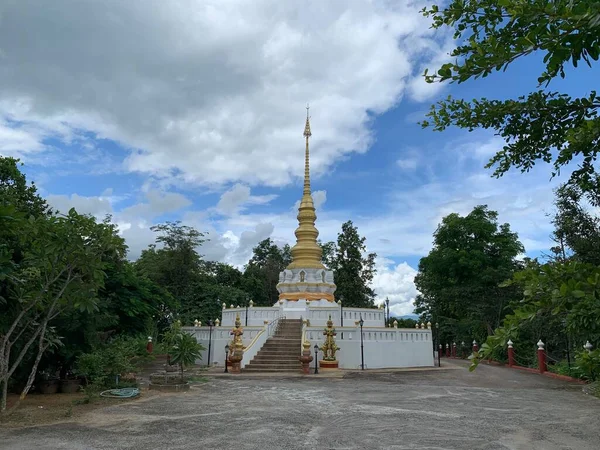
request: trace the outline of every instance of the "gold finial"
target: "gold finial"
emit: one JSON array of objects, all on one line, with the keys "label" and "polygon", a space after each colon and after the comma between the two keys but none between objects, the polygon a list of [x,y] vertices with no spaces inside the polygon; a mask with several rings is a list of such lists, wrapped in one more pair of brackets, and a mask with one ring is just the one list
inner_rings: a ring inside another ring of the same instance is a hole
[{"label": "gold finial", "polygon": [[307,105],[307,114],[304,132],[305,140],[305,170],[303,191],[303,195],[300,204],[297,218],[299,225],[295,232],[297,242],[291,250],[292,258],[292,263],[286,268],[314,268],[323,269],[325,268],[321,262],[322,252],[321,248],[317,243],[317,238],[319,233],[315,226],[316,218],[316,214],[310,186],[310,168],[309,161],[310,157],[309,146],[309,137],[312,135],[310,125],[309,106]]}]

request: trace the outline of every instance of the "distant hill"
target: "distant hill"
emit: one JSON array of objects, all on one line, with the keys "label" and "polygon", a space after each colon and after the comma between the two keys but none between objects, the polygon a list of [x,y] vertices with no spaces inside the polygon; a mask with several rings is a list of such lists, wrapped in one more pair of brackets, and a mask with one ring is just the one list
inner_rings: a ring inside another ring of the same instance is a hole
[{"label": "distant hill", "polygon": [[400,318],[405,319],[409,319],[418,320],[419,318],[419,316],[415,314],[408,314],[406,315],[400,316]]}]

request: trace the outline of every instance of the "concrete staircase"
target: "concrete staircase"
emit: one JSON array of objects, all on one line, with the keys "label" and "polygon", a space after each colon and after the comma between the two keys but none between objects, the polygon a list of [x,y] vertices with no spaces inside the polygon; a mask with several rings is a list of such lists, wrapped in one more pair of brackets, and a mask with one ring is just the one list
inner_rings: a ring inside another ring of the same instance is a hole
[{"label": "concrete staircase", "polygon": [[302,322],[300,319],[280,319],[278,327],[273,336],[268,339],[258,353],[242,371],[251,373],[262,372],[297,372],[301,371],[301,364],[298,359],[301,354]]}]

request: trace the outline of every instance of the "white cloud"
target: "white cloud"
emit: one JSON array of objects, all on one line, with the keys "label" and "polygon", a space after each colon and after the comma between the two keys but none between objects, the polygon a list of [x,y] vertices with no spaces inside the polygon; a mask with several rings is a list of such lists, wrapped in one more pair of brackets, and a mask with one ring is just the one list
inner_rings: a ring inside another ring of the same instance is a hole
[{"label": "white cloud", "polygon": [[444,33],[442,43],[439,31],[438,34],[438,40],[434,41],[425,37],[417,36],[412,38],[410,47],[412,52],[416,54],[427,54],[426,61],[422,63],[414,73],[408,84],[408,88],[411,98],[417,101],[424,101],[430,99],[441,91],[448,83],[443,84],[438,82],[432,83],[427,83],[423,75],[426,69],[428,69],[428,75],[432,74],[445,63],[451,61],[450,52],[456,47],[456,43],[451,33]]},{"label": "white cloud", "polygon": [[163,214],[180,210],[190,205],[191,201],[182,194],[174,192],[163,192],[159,190],[151,189],[145,193],[147,202],[138,203],[122,210],[120,215],[127,220],[132,220],[137,218],[141,218],[145,220],[150,220]]},{"label": "white cloud", "polygon": [[397,165],[403,170],[413,170],[417,168],[418,162],[416,158],[401,158],[396,161]]},{"label": "white cloud", "polygon": [[22,157],[28,153],[42,150],[44,148],[43,141],[44,135],[38,130],[18,127],[2,120],[0,116],[0,153],[5,156]]},{"label": "white cloud", "polygon": [[390,310],[393,315],[398,316],[413,313],[414,300],[418,292],[414,284],[414,278],[417,273],[417,271],[405,262],[394,266],[393,262],[379,257],[376,262],[377,273],[375,274],[373,282],[373,287],[377,296],[378,305],[388,297],[390,301]]},{"label": "white cloud", "polygon": [[250,187],[242,184],[237,184],[221,195],[221,197],[217,205],[217,210],[226,215],[231,215],[240,211],[244,205],[262,205],[268,203],[277,197],[277,195],[252,196]]},{"label": "white cloud", "polygon": [[96,217],[101,218],[107,214],[110,214],[114,211],[109,197],[91,197],[81,196],[77,194],[73,194],[71,195],[48,195],[46,199],[49,205],[60,213],[65,214],[73,207],[79,214],[90,214]]},{"label": "white cloud", "polygon": [[[312,160],[316,175],[347,153],[366,151],[372,140],[369,113],[381,114],[398,104],[416,68],[438,55],[428,20],[420,15],[421,1],[370,1],[324,2],[312,0],[299,4],[274,0],[241,1],[229,0],[138,0],[83,3],[65,0],[35,3],[25,0],[3,6],[0,24],[3,60],[0,75],[0,116],[19,122],[25,121],[68,141],[84,130],[119,142],[131,151],[123,163],[124,169],[162,178],[169,183],[217,184],[238,183],[281,186],[302,175],[302,137],[304,105],[310,101],[313,121]],[[40,138],[35,136],[12,136],[11,147],[24,151],[40,151]],[[415,51],[416,44],[432,52]]]}]

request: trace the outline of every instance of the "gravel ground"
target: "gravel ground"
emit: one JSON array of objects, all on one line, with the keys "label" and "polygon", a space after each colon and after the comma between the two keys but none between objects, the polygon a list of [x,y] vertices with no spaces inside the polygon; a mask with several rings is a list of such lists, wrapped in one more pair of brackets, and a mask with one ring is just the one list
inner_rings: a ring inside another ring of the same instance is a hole
[{"label": "gravel ground", "polygon": [[182,394],[162,395],[133,403],[124,403],[100,409],[68,422],[44,426],[0,430],[0,449],[232,449],[262,449],[266,450],[303,449],[544,449],[598,450],[600,446],[600,400],[582,393],[581,386],[532,374],[495,366],[481,366],[473,373],[467,372],[467,364],[461,361],[445,362],[446,370],[436,370],[384,373],[348,373],[342,378],[213,377],[206,383]]}]

